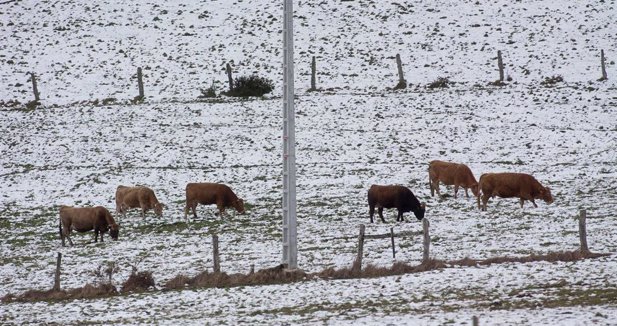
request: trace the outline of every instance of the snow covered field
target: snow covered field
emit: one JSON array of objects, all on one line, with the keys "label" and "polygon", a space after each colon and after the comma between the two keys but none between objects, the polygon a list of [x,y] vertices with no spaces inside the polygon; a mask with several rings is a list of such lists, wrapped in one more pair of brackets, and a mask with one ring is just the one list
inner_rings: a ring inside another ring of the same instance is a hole
[{"label": "snow covered field", "polygon": [[[298,200],[299,266],[309,272],[350,265],[354,257],[358,224],[368,222],[366,192],[371,184],[404,184],[427,204],[432,236],[432,257],[441,259],[484,258],[577,249],[578,240],[576,216],[582,207],[588,210],[588,241],[593,252],[617,252],[617,183],[617,93],[611,56],[617,44],[615,1],[564,6],[559,1],[505,1],[494,4],[449,1],[389,3],[370,1],[302,3],[296,4]],[[158,287],[181,272],[191,275],[212,267],[211,234],[219,234],[223,272],[244,272],[278,265],[281,255],[281,101],[277,98],[243,101],[194,102],[203,87],[225,84],[224,63],[233,59],[237,76],[256,72],[274,80],[280,95],[282,4],[248,0],[155,3],[21,1],[0,5],[0,101],[32,99],[27,72],[37,72],[44,109],[26,111],[0,107],[0,179],[0,295],[52,287],[56,251],[64,253],[62,287],[71,288],[98,281],[93,271],[113,260],[121,266],[113,281],[118,285],[128,277],[132,265],[153,273]],[[613,256],[570,263],[505,264],[479,268],[456,268],[418,274],[362,280],[318,280],[285,285],[162,292],[60,303],[0,304],[0,322],[9,324],[42,323],[184,324],[193,323],[469,324],[474,314],[485,324],[611,324],[617,312],[617,258]],[[554,204],[520,208],[516,200],[491,200],[487,212],[478,211],[472,198],[430,198],[427,163],[434,158],[467,163],[478,178],[484,172],[512,171],[530,173],[553,190]],[[120,241],[93,244],[89,235],[74,236],[76,247],[61,248],[57,230],[57,205],[102,205],[114,210],[114,190],[119,185],[145,184],[153,188],[167,208],[163,218],[140,218],[136,211],[121,219]],[[183,216],[185,183],[202,181],[225,182],[247,203],[247,214],[218,218],[213,207],[199,207],[199,218],[186,223]],[[138,94],[131,76],[139,65],[146,69],[146,104],[96,106],[70,103],[115,97],[122,103]],[[393,261],[388,240],[367,240],[365,262],[388,267]],[[422,257],[421,236],[397,239],[397,260],[417,265]],[[410,213],[407,223],[395,223],[395,211],[387,211],[387,223],[367,225],[367,234],[422,229]],[[501,88],[486,85],[497,78],[495,53],[502,49],[512,83]],[[394,54],[401,53],[410,88],[396,93],[384,90],[397,84]],[[328,92],[307,93],[310,56],[318,56],[318,86]],[[609,81],[598,82],[600,48],[607,50]],[[451,88],[430,91],[423,86],[442,76],[456,82]],[[550,88],[539,84],[543,77],[561,75],[566,81]]]}]

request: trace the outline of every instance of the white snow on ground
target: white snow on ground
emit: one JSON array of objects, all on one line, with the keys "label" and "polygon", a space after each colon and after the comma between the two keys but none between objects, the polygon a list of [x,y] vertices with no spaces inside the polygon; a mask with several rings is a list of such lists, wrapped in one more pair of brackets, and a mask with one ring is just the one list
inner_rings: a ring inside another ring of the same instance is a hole
[{"label": "white snow on ground", "polygon": [[[368,222],[366,191],[371,184],[405,184],[427,205],[432,237],[431,257],[448,260],[530,255],[578,248],[577,211],[587,208],[589,245],[594,252],[616,253],[617,100],[613,57],[617,42],[615,1],[564,4],[558,1],[505,1],[494,3],[451,1],[384,3],[372,1],[330,2],[296,2],[297,128],[299,266],[311,273],[330,267],[348,267],[354,259],[358,224]],[[19,1],[0,5],[0,102],[32,100],[27,72],[37,72],[43,108],[32,111],[1,108],[0,123],[0,295],[51,287],[56,252],[63,252],[62,286],[69,289],[99,280],[92,271],[114,260],[121,267],[112,280],[119,287],[134,266],[152,272],[159,288],[179,273],[191,275],[212,267],[211,233],[219,234],[223,270],[231,273],[271,267],[281,262],[281,99],[199,102],[193,100],[214,80],[220,89],[225,87],[224,64],[232,59],[236,76],[255,73],[275,80],[274,98],[280,94],[282,5],[259,0],[149,3],[145,2]],[[277,324],[470,324],[473,314],[484,324],[611,324],[617,308],[615,297],[579,306],[581,296],[615,295],[617,260],[611,257],[568,263],[505,264],[479,268],[455,268],[410,275],[358,280],[315,280],[285,285],[158,292],[102,299],[54,303],[0,304],[1,323],[226,324],[250,323]],[[521,208],[515,199],[490,200],[487,212],[477,210],[474,198],[431,198],[427,180],[427,163],[434,158],[467,163],[478,178],[484,172],[510,171],[530,173],[552,190],[556,202]],[[113,211],[116,186],[139,184],[151,186],[167,208],[162,219],[150,215],[143,221],[135,210],[119,220],[122,228],[119,242],[90,243],[92,234],[73,236],[77,246],[62,248],[58,237],[57,205],[104,205]],[[184,223],[184,186],[197,181],[225,182],[248,204],[246,215],[214,216],[215,207],[199,207],[199,218]],[[396,239],[397,259],[392,259],[389,240],[368,240],[365,244],[365,263],[388,267],[394,260],[418,265],[422,256],[421,236]],[[145,68],[146,104],[93,105],[71,103],[113,97],[124,104],[137,94],[132,76],[138,66]],[[367,225],[368,234],[422,229],[411,213],[405,223],[394,223],[395,211],[387,211],[387,222]],[[486,85],[497,78],[495,51],[503,50],[507,73],[515,80],[501,88]],[[410,89],[394,92],[385,90],[397,83],[394,55],[400,52]],[[318,86],[328,92],[308,93],[310,56],[318,56]],[[599,83],[599,48],[607,51],[609,80]],[[439,77],[457,82],[448,89],[430,90],[423,87]],[[560,74],[566,82],[545,88],[540,80]]]}]

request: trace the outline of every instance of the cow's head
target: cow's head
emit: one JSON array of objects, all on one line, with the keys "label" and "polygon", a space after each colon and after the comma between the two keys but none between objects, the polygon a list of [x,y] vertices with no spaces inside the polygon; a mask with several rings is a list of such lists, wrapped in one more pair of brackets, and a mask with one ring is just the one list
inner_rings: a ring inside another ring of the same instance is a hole
[{"label": "cow's head", "polygon": [[234,208],[241,214],[242,214],[245,212],[244,203],[242,199],[237,199],[233,204]]},{"label": "cow's head", "polygon": [[112,239],[114,240],[118,240],[119,230],[119,226],[115,223],[114,223],[109,226],[109,233]]},{"label": "cow's head", "polygon": [[479,186],[476,182],[476,184],[472,185],[470,188],[472,192],[475,197],[478,197],[479,193]]},{"label": "cow's head", "polygon": [[154,211],[157,216],[162,216],[162,212],[164,207],[164,205],[159,203],[155,203],[157,204],[154,204]]},{"label": "cow's head", "polygon": [[426,209],[426,207],[425,203],[421,203],[419,209],[414,211],[414,214],[418,220],[422,220],[424,217]]},{"label": "cow's head", "polygon": [[540,198],[549,204],[553,203],[554,200],[551,193],[550,188],[546,187],[544,187],[544,188],[540,190]]}]

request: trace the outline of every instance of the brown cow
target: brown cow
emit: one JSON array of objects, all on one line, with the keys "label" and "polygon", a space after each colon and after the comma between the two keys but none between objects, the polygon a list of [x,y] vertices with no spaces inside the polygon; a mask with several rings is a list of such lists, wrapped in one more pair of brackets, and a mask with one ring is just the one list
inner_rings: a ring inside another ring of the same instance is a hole
[{"label": "brown cow", "polygon": [[426,207],[424,203],[421,204],[411,191],[407,187],[396,185],[389,185],[385,186],[379,185],[372,185],[368,192],[369,213],[371,223],[373,223],[373,218],[375,207],[377,206],[379,216],[383,223],[385,223],[382,213],[383,213],[383,208],[397,208],[398,212],[397,221],[404,221],[403,214],[405,212],[413,211],[418,220],[422,220],[424,217]]},{"label": "brown cow", "polygon": [[436,160],[434,160],[429,163],[429,184],[431,192],[431,196],[434,196],[435,189],[439,197],[440,196],[439,181],[446,185],[454,185],[454,198],[456,198],[459,187],[464,188],[466,197],[469,198],[468,193],[468,188],[470,188],[474,196],[478,196],[478,183],[473,174],[467,165],[463,164],[447,162]]},{"label": "brown cow", "polygon": [[100,232],[101,242],[103,242],[103,234],[108,231],[113,240],[118,240],[119,227],[115,222],[112,216],[108,210],[102,206],[77,208],[68,206],[60,206],[59,213],[60,217],[59,222],[60,235],[63,246],[65,245],[64,238],[68,238],[70,245],[73,245],[70,235],[72,230],[79,232],[86,232],[94,229],[95,241],[96,243]]},{"label": "brown cow", "polygon": [[209,205],[216,204],[221,218],[226,208],[233,207],[241,214],[245,212],[243,200],[237,197],[230,187],[224,184],[212,183],[189,183],[186,187],[186,195],[185,218],[188,216],[189,208],[191,209],[195,218],[197,218],[196,211],[197,204]]},{"label": "brown cow", "polygon": [[128,208],[141,208],[142,218],[145,218],[145,213],[152,208],[157,216],[162,216],[163,205],[159,202],[152,189],[143,186],[131,187],[127,187],[121,185],[117,187],[116,194],[116,212],[125,215]]},{"label": "brown cow", "polygon": [[[478,208],[485,211],[488,200],[493,197],[497,196],[503,198],[520,198],[520,204],[522,209],[525,200],[529,200],[536,207],[535,199],[541,199],[550,204],[554,201],[549,188],[542,186],[532,175],[521,173],[486,173],[480,176],[479,185],[480,193],[477,198]],[[480,196],[484,205],[480,206]]]}]

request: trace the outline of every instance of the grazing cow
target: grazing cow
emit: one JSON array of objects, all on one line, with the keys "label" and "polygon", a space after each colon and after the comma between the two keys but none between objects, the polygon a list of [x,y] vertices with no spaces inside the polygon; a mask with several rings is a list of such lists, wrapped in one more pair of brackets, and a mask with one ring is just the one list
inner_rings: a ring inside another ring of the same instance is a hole
[{"label": "grazing cow", "polygon": [[[532,175],[521,173],[486,173],[480,176],[479,185],[479,189],[480,193],[477,198],[478,208],[485,211],[488,200],[493,197],[497,196],[503,198],[519,198],[521,207],[522,208],[525,200],[529,200],[536,207],[535,199],[541,199],[550,204],[554,201],[549,188],[542,186]],[[482,208],[480,204],[480,197],[482,197]]]},{"label": "grazing cow", "polygon": [[70,245],[73,245],[70,235],[72,230],[79,232],[86,232],[94,229],[95,241],[97,243],[99,232],[100,234],[101,242],[103,242],[103,234],[109,231],[110,236],[114,240],[118,240],[119,227],[115,222],[112,216],[108,210],[102,206],[77,208],[68,206],[60,206],[59,212],[60,218],[59,222],[60,235],[63,246],[64,246],[64,237],[68,238]]},{"label": "grazing cow", "polygon": [[382,213],[384,208],[397,208],[398,212],[397,221],[404,221],[403,214],[405,212],[413,211],[418,220],[422,220],[424,217],[426,207],[424,203],[421,204],[411,191],[407,187],[396,185],[388,185],[384,186],[380,185],[372,185],[368,192],[369,213],[371,223],[373,223],[373,218],[375,207],[377,207],[380,219],[385,223]]},{"label": "grazing cow", "polygon": [[216,204],[221,218],[226,208],[231,207],[235,208],[238,213],[243,214],[245,210],[243,200],[237,197],[230,187],[224,184],[212,183],[189,183],[186,187],[186,195],[185,218],[188,216],[189,208],[191,209],[195,218],[197,218],[196,211],[197,204],[209,205]]},{"label": "grazing cow", "polygon": [[463,164],[447,162],[436,160],[434,160],[429,163],[429,184],[431,192],[431,196],[434,196],[435,190],[440,197],[439,181],[446,185],[454,185],[454,197],[456,199],[459,187],[464,188],[466,197],[469,198],[468,193],[468,189],[470,188],[474,196],[478,196],[478,183],[473,174],[467,165]]},{"label": "grazing cow", "polygon": [[131,187],[127,187],[121,185],[117,187],[116,194],[116,213],[126,214],[127,209],[132,208],[141,208],[142,218],[145,218],[145,213],[152,208],[157,216],[162,216],[162,211],[164,207],[157,199],[152,189],[143,186]]}]

